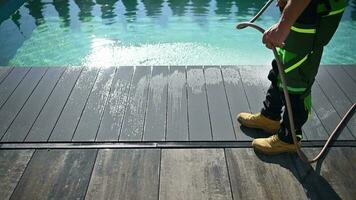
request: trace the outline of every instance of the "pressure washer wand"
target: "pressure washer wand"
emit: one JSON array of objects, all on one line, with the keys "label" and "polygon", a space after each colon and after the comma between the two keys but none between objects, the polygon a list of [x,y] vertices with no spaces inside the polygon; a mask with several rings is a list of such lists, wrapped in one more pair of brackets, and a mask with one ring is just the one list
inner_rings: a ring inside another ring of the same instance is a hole
[{"label": "pressure washer wand", "polygon": [[[294,144],[295,145],[297,150],[297,154],[299,155],[300,159],[307,163],[311,163],[315,162],[320,159],[325,152],[330,143],[336,134],[342,126],[341,125],[345,123],[345,121],[354,110],[356,107],[356,103],[354,103],[336,127],[332,133],[329,137],[323,148],[318,155],[314,158],[310,160],[307,157],[301,149],[300,145],[298,145],[298,141],[296,135],[292,109],[289,95],[287,87],[287,83],[285,78],[285,74],[283,65],[279,58],[277,51],[275,47],[272,48],[278,68],[278,70],[280,75],[283,88],[284,98],[285,96],[286,107],[288,112],[288,116],[290,125],[291,132]],[[259,26],[253,23],[266,9],[271,3],[274,0],[269,0],[265,5],[250,22],[245,22],[237,24],[236,28],[238,29],[242,29],[247,27],[251,27],[259,31],[263,34],[265,30]]]}]

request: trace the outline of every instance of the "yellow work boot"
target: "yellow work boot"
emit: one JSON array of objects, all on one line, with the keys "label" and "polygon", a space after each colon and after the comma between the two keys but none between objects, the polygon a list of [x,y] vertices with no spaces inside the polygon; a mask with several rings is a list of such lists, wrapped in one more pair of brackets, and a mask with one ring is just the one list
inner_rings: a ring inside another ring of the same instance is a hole
[{"label": "yellow work boot", "polygon": [[280,122],[276,120],[272,120],[264,116],[260,113],[253,114],[249,113],[239,113],[237,116],[237,121],[241,124],[247,127],[252,128],[261,129],[266,132],[270,134],[275,134],[280,127]]},{"label": "yellow work boot", "polygon": [[[252,141],[252,145],[255,150],[262,153],[271,155],[272,154],[277,154],[287,152],[296,152],[296,148],[294,144],[290,144],[282,141],[278,138],[278,135],[273,135],[267,138],[263,138],[255,139]],[[297,144],[300,145],[300,142]]]}]

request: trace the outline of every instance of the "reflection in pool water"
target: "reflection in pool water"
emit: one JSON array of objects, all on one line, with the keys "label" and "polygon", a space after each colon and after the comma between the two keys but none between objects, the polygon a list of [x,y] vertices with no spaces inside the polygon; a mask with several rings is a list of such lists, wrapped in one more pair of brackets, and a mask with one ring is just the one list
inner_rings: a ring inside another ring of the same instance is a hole
[{"label": "reflection in pool water", "polygon": [[[31,66],[66,66],[77,65],[100,66],[127,65],[195,65],[224,64],[228,65],[241,64],[268,64],[273,54],[261,44],[261,34],[254,30],[237,31],[234,27],[237,22],[249,20],[263,5],[265,1],[257,0],[246,1],[238,0],[98,0],[30,0],[25,3],[7,19],[3,20],[0,26],[0,65]],[[354,38],[356,34],[356,0],[350,0],[339,29],[334,38],[325,51],[322,63],[327,64],[356,63]],[[271,6],[257,23],[267,28],[277,20],[279,15],[278,10]]]}]

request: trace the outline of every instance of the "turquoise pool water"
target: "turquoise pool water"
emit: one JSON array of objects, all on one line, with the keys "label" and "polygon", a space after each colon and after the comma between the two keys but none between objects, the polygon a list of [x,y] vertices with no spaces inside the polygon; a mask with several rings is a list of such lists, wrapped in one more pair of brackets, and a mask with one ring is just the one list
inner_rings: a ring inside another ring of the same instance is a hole
[{"label": "turquoise pool water", "polygon": [[[265,1],[258,0],[111,0],[31,0],[26,2],[13,14],[2,22],[0,26],[0,65],[25,66],[70,66],[75,65],[98,66],[103,67],[116,65],[214,65],[269,64],[273,54],[261,44],[261,34],[252,29],[238,30],[234,28],[236,23],[248,20],[262,7]],[[322,60],[322,64],[356,64],[356,0],[350,0],[337,33],[326,49]],[[272,5],[256,23],[267,28],[279,18],[279,11]]]}]

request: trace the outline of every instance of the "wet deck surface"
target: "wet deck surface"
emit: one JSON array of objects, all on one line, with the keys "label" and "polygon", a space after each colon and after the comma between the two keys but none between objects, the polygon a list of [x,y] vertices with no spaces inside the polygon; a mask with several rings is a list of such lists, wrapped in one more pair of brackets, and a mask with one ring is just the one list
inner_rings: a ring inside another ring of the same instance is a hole
[{"label": "wet deck surface", "polygon": [[[163,67],[123,67],[99,69],[91,68],[0,68],[0,142],[81,142],[174,141],[249,141],[262,132],[241,127],[236,123],[235,114],[244,111],[258,112],[261,108],[269,82],[266,78],[268,71],[268,66],[257,66],[223,67],[217,66]],[[322,66],[313,89],[313,115],[304,127],[304,140],[324,140],[356,99],[356,66]],[[356,134],[356,115],[340,135],[339,140],[355,140]]]},{"label": "wet deck surface", "polygon": [[[189,141],[221,142],[222,146],[217,148],[179,149],[169,148],[131,149],[54,149],[0,150],[0,199],[268,199],[356,199],[356,175],[356,149],[355,145],[356,127],[356,114],[352,118],[339,136],[338,140],[351,142],[351,147],[333,147],[326,158],[311,167],[305,164],[292,154],[283,154],[275,156],[266,156],[257,154],[250,148],[232,148],[224,147],[224,142],[248,142],[263,132],[240,127],[234,119],[235,114],[242,111],[258,112],[269,84],[267,78],[268,66],[221,66],[163,67],[122,67],[102,69],[76,68],[0,68],[0,130],[1,146],[15,142],[20,145],[39,142],[47,144],[85,142],[95,143],[104,142],[173,142],[177,144]],[[356,65],[348,66],[322,66],[313,89],[313,114],[304,128],[304,141],[321,141],[325,140],[352,103],[356,101]],[[320,149],[316,147],[303,148],[309,156],[316,154]]]}]

